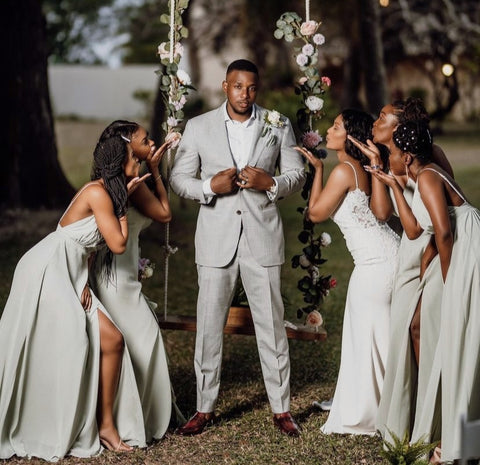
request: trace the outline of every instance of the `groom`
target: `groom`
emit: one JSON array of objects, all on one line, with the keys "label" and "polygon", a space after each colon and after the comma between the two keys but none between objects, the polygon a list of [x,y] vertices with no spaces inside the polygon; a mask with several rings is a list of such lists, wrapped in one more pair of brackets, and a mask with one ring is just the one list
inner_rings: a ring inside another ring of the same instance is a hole
[{"label": "groom", "polygon": [[197,304],[197,330],[194,363],[197,385],[197,412],[177,433],[183,435],[198,435],[214,417],[214,408],[219,391],[223,341],[223,330],[234,293],[236,281],[240,274],[252,313],[265,385],[273,414],[273,423],[285,434],[298,437],[299,429],[289,412],[290,390],[289,384],[290,372],[289,347],[283,322],[284,310],[280,288],[280,273],[284,258],[283,228],[276,201],[300,189],[305,181],[303,163],[300,156],[294,149],[296,143],[290,121],[276,112],[269,112],[255,104],[259,83],[258,68],[249,61],[241,59],[229,64],[222,86],[227,99],[220,107],[190,120],[187,124],[176,155],[171,177],[172,188],[178,195],[200,202],[195,241],[199,289]]}]

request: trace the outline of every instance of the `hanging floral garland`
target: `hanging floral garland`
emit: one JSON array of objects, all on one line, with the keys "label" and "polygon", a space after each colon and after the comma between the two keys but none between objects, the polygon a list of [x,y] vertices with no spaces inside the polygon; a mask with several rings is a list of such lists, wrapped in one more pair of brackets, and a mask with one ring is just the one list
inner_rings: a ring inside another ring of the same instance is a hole
[{"label": "hanging floral garland", "polygon": [[[188,8],[189,0],[171,0],[168,2],[170,13],[161,15],[160,20],[162,23],[170,25],[169,41],[160,43],[157,50],[160,60],[160,67],[155,73],[160,76],[159,86],[166,105],[167,117],[162,127],[167,134],[167,138],[176,139],[178,144],[180,136],[177,130],[184,118],[183,108],[187,101],[187,96],[190,90],[196,90],[191,84],[191,79],[188,73],[184,70],[179,68],[179,64],[184,52],[184,48],[180,41],[188,36],[188,29],[183,25],[182,18],[182,13]],[[171,136],[172,132],[176,136]]]},{"label": "hanging floral garland", "polygon": [[[326,76],[321,76],[318,67],[319,48],[325,43],[325,38],[318,30],[321,23],[309,19],[309,6],[307,1],[305,22],[296,12],[285,12],[276,22],[277,28],[274,33],[275,38],[298,43],[294,48],[296,52],[295,59],[302,74],[295,87],[296,94],[302,97],[301,107],[297,112],[297,125],[301,132],[301,141],[304,147],[311,151],[317,158],[326,158],[327,152],[320,146],[324,139],[314,127],[314,122],[324,117],[323,107],[324,103],[323,95],[331,85],[331,80]],[[301,267],[307,274],[299,280],[297,287],[302,293],[305,306],[297,310],[297,317],[300,318],[306,314],[306,326],[318,327],[323,325],[323,318],[320,309],[324,299],[332,288],[336,287],[336,280],[329,275],[325,276],[320,273],[320,266],[328,260],[322,258],[322,248],[328,246],[331,242],[331,237],[326,233],[315,236],[314,225],[306,216],[306,206],[297,209],[303,216],[303,229],[297,237],[304,246],[301,253],[292,257],[292,268]],[[307,179],[302,192],[302,196],[308,203],[314,175],[313,167],[309,166],[307,174]]]},{"label": "hanging floral garland", "polygon": [[[187,101],[187,96],[190,90],[195,90],[191,83],[191,78],[185,70],[179,68],[180,61],[184,53],[184,48],[180,41],[188,36],[188,30],[182,23],[182,13],[188,8],[189,0],[168,0],[169,14],[161,14],[160,22],[170,25],[169,40],[160,44],[157,50],[160,60],[160,68],[155,72],[159,77],[159,88],[166,105],[166,120],[161,124],[166,134],[165,142],[171,142],[166,159],[166,175],[167,193],[170,197],[170,189],[169,180],[174,152],[180,141],[181,137],[179,127],[184,118],[183,109]],[[167,319],[168,297],[169,257],[179,249],[170,245],[170,233],[169,222],[165,227],[165,261],[164,300],[164,318]]]}]

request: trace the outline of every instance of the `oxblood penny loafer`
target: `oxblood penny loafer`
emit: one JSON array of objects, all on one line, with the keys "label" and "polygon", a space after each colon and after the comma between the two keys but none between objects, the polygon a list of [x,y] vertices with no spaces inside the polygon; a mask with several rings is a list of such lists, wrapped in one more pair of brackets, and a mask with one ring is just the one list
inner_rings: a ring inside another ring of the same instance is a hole
[{"label": "oxblood penny loafer", "polygon": [[279,429],[281,433],[289,436],[296,437],[300,436],[300,428],[291,415],[290,412],[284,412],[284,413],[273,415],[273,421],[274,425]]},{"label": "oxblood penny loafer", "polygon": [[201,434],[207,425],[213,423],[214,418],[214,414],[212,412],[206,413],[199,412],[197,411],[187,422],[186,424],[176,430],[175,433],[181,435],[186,436],[190,436],[194,435]]}]

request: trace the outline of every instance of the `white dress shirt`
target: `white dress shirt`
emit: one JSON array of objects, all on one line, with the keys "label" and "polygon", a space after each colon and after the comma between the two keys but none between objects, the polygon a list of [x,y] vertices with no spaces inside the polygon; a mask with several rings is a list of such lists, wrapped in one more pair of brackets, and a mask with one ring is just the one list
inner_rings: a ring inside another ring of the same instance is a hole
[{"label": "white dress shirt", "polygon": [[[233,120],[229,115],[227,111],[227,105],[226,101],[223,107],[228,140],[233,159],[237,168],[237,172],[240,172],[247,164],[252,145],[255,132],[254,122],[257,116],[257,112],[255,104],[252,107],[252,111],[250,117],[244,122]],[[215,195],[211,188],[211,177],[203,182],[203,191],[205,195],[211,197]],[[274,200],[276,192],[266,191],[270,200]],[[274,178],[275,187],[278,185]]]}]

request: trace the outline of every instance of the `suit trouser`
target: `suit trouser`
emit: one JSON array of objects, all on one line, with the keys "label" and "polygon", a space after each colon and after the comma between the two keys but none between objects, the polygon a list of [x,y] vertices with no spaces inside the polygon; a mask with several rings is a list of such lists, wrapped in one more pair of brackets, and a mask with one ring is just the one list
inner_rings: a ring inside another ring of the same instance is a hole
[{"label": "suit trouser", "polygon": [[290,391],[289,383],[290,373],[289,346],[283,321],[284,315],[284,308],[280,290],[280,276],[281,266],[264,267],[258,264],[250,251],[245,235],[241,233],[236,255],[229,265],[220,268],[197,265],[199,286],[197,306],[197,331],[194,363],[197,383],[197,410],[201,412],[213,412],[220,386],[223,340],[223,331],[232,299],[234,294],[236,281],[239,273],[247,296],[254,323],[257,343],[265,386],[273,413],[289,412]]}]

